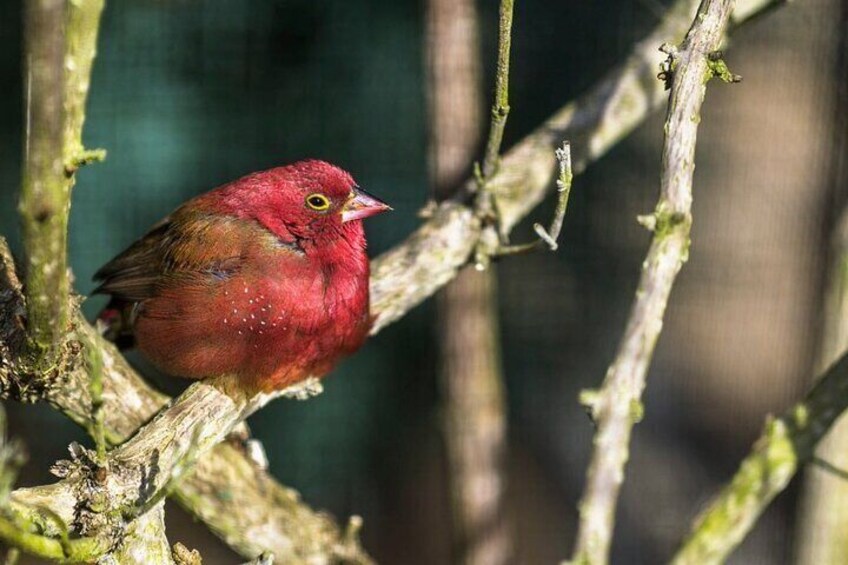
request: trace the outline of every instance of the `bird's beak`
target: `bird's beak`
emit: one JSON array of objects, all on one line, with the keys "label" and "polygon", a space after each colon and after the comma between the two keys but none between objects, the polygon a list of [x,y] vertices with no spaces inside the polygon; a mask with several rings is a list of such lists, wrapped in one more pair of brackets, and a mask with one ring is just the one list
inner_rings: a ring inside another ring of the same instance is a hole
[{"label": "bird's beak", "polygon": [[377,198],[358,188],[354,188],[349,199],[342,208],[342,223],[356,220],[360,220],[392,209],[389,205]]}]

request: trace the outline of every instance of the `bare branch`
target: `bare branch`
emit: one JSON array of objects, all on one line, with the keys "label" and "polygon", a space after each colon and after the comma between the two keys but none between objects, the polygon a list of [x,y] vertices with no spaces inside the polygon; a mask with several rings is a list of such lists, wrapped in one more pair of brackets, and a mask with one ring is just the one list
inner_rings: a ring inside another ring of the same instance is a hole
[{"label": "bare branch", "polygon": [[74,183],[74,173],[80,161],[85,161],[81,138],[91,67],[96,51],[97,31],[104,0],[83,0],[68,3],[63,0],[25,2],[26,132],[23,180],[19,208],[23,223],[23,235],[27,259],[26,274],[28,341],[28,361],[38,378],[53,379],[58,373],[60,355],[69,355],[64,346],[70,315],[70,289],[67,260],[67,228],[71,189]]},{"label": "bare branch", "polygon": [[650,222],[654,235],[644,263],[638,288],[624,335],[615,358],[609,368],[600,392],[591,396],[590,408],[597,426],[591,463],[587,475],[587,483],[580,505],[580,521],[573,563],[604,565],[608,560],[618,494],[623,481],[632,427],[641,417],[641,395],[645,387],[646,375],[662,325],[663,317],[674,281],[688,254],[695,150],[699,118],[708,80],[712,75],[708,56],[720,47],[733,8],[734,0],[705,0],[679,50],[665,45],[664,50],[670,57],[669,72],[673,72],[669,105],[665,127],[660,198]]},{"label": "bare branch", "polygon": [[[494,271],[476,272],[467,270],[460,273],[436,298],[438,337],[438,372],[442,401],[442,433],[449,472],[448,484],[452,514],[450,524],[454,562],[466,565],[499,565],[511,562],[512,544],[510,521],[503,509],[506,484],[504,461],[506,442],[506,405],[498,342],[498,316],[496,304],[496,275]],[[474,0],[428,0],[427,25],[428,82],[430,131],[431,180],[437,195],[452,194],[460,175],[467,170],[478,147],[481,127],[481,72],[479,40],[479,16]],[[497,73],[488,144],[479,181],[476,208],[487,197],[484,174],[491,175],[496,166],[507,115],[509,49],[512,2],[507,0],[500,5],[500,32]]]},{"label": "bare branch", "polygon": [[482,168],[483,179],[488,179],[495,173],[500,156],[502,141],[509,110],[509,72],[511,41],[511,32],[513,16],[513,0],[501,0],[499,10],[499,33],[498,56],[496,74],[495,94],[491,112],[491,123]]}]

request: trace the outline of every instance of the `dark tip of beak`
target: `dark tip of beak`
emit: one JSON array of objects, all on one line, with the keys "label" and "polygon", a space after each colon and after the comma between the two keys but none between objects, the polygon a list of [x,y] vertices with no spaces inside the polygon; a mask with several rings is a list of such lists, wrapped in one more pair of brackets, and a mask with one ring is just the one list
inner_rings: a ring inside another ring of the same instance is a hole
[{"label": "dark tip of beak", "polygon": [[342,209],[342,222],[346,222],[355,220],[359,220],[384,212],[393,210],[390,206],[381,200],[358,188],[354,188],[351,197]]}]

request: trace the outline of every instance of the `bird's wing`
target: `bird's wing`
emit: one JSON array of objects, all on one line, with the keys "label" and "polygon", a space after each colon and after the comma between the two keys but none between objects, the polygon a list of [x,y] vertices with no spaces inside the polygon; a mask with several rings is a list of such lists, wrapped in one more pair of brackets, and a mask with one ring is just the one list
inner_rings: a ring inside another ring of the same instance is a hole
[{"label": "bird's wing", "polygon": [[241,238],[233,237],[235,219],[180,209],[154,226],[149,232],[96,272],[94,279],[102,282],[93,292],[112,295],[120,304],[137,303],[156,296],[163,281],[177,278],[214,281],[218,277],[228,276],[239,269],[244,251]]}]

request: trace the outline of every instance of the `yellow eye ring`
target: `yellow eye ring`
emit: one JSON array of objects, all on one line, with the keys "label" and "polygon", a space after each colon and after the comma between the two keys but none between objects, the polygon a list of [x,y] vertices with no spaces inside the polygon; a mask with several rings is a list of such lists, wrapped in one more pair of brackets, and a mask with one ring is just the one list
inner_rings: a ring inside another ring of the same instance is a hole
[{"label": "yellow eye ring", "polygon": [[327,210],[330,206],[330,202],[328,198],[322,194],[318,193],[314,193],[307,196],[305,201],[307,206],[312,209],[316,211],[323,211]]}]

